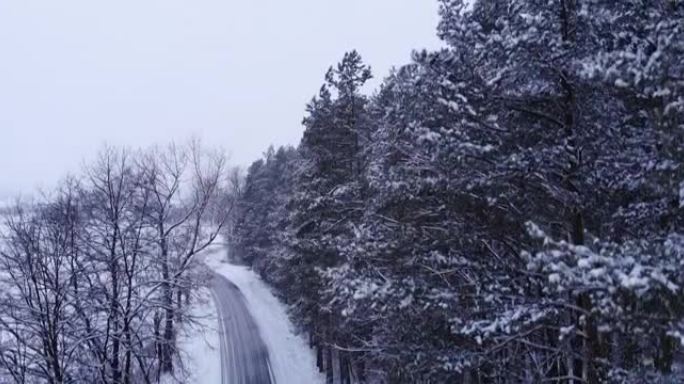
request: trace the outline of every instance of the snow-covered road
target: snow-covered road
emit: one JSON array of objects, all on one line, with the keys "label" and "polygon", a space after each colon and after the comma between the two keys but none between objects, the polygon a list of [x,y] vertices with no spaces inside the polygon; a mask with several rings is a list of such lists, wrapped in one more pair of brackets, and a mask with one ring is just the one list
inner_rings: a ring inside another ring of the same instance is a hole
[{"label": "snow-covered road", "polygon": [[188,361],[189,383],[203,384],[234,383],[320,384],[325,380],[316,367],[314,354],[308,346],[304,335],[297,334],[287,315],[287,308],[272,292],[259,276],[247,267],[225,263],[226,249],[218,240],[215,245],[204,252],[201,259],[214,273],[211,296],[212,300],[196,304],[195,312],[201,319],[202,329],[189,329],[183,348]]},{"label": "snow-covered road", "polygon": [[269,352],[262,339],[255,321],[247,307],[243,296],[238,287],[219,274],[215,274],[212,279],[212,290],[218,313],[221,360],[221,375],[223,384],[274,384],[270,366]]}]

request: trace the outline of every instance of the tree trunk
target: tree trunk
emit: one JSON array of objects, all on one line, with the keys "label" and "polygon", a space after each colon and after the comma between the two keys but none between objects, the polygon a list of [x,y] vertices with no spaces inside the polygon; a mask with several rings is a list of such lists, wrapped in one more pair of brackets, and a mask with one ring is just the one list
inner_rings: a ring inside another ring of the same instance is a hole
[{"label": "tree trunk", "polygon": [[359,381],[361,384],[365,384],[367,379],[366,370],[366,365],[364,361],[360,360],[358,364],[358,377]]},{"label": "tree trunk", "polygon": [[466,368],[468,367],[464,368],[462,375],[462,383],[465,384],[472,384],[472,376],[470,368]]},{"label": "tree trunk", "polygon": [[333,355],[332,348],[326,348],[325,352],[326,356],[326,384],[333,384],[334,380],[334,376]]},{"label": "tree trunk", "polygon": [[622,341],[622,335],[619,329],[615,329],[611,334],[611,349],[610,353],[611,357],[611,364],[616,367],[624,368],[624,362],[623,355],[624,349]]},{"label": "tree trunk", "polygon": [[115,383],[119,383],[121,379],[120,354],[120,344],[121,340],[118,293],[119,289],[118,272],[118,263],[116,263],[115,255],[112,254],[111,270],[110,270],[112,281],[112,296],[110,302],[110,321],[112,325],[112,330],[110,331],[112,335],[112,352],[111,359],[112,381]]},{"label": "tree trunk", "polygon": [[183,292],[182,288],[178,287],[177,289],[176,287],[176,307],[177,311],[176,316],[179,316],[178,322],[180,322],[180,313],[183,306],[183,300],[182,302]]},{"label": "tree trunk", "polygon": [[662,330],[659,340],[660,342],[659,349],[656,361],[656,367],[661,373],[668,374],[672,372],[672,366],[674,357],[674,353],[676,346],[676,342],[673,338],[669,336]]},{"label": "tree trunk", "polygon": [[315,345],[316,351],[316,356],[317,366],[320,372],[324,372],[323,352],[323,348],[319,345]]},{"label": "tree trunk", "polygon": [[169,269],[167,264],[165,262],[162,275],[164,280],[162,289],[163,293],[164,319],[164,327],[162,339],[162,348],[161,371],[164,373],[168,373],[173,371],[173,365],[174,335],[174,309],[173,292],[171,286]]},{"label": "tree trunk", "polygon": [[161,374],[161,366],[163,350],[162,344],[161,331],[161,320],[162,318],[159,312],[155,312],[153,321],[154,323],[154,335],[155,351],[159,364],[159,366],[157,370],[157,374],[156,381],[159,382]]},{"label": "tree trunk", "polygon": [[318,340],[315,329],[310,333],[310,344],[311,348],[315,350],[316,356],[316,365],[320,373],[324,371],[323,360],[323,353]]},{"label": "tree trunk", "polygon": [[167,239],[166,240],[164,227],[161,221],[158,229],[160,236],[161,261],[162,273],[162,303],[164,314],[164,322],[161,347],[160,369],[162,373],[169,373],[173,371],[173,355],[175,338],[174,333],[174,305],[173,288],[171,278],[170,264]]},{"label": "tree trunk", "polygon": [[124,384],[131,384],[131,374],[132,366],[131,368],[132,353],[132,349],[131,336],[130,327],[127,326],[125,332],[125,337],[127,349],[126,349],[124,365],[124,381],[123,379]]},{"label": "tree trunk", "polygon": [[340,367],[340,378],[341,384],[351,384],[350,371],[349,358],[349,354],[344,351],[339,351]]}]

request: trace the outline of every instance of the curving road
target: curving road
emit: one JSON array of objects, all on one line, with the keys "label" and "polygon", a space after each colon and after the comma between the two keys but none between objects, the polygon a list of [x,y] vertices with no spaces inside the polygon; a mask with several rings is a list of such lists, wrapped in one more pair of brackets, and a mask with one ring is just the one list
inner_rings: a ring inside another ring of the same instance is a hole
[{"label": "curving road", "polygon": [[242,293],[237,286],[222,276],[214,274],[212,280],[212,290],[219,316],[219,328],[221,359],[221,367],[222,384],[274,384],[269,358],[268,351],[260,335],[258,328],[247,307]]}]

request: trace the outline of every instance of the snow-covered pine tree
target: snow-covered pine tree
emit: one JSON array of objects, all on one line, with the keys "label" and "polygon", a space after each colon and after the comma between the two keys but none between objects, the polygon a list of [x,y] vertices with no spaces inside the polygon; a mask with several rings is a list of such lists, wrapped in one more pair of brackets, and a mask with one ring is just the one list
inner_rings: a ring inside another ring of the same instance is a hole
[{"label": "snow-covered pine tree", "polygon": [[[333,313],[328,303],[322,301],[321,292],[324,285],[322,271],[344,262],[339,248],[348,244],[352,233],[353,223],[362,213],[362,192],[361,171],[364,166],[362,147],[368,136],[367,111],[367,98],[361,94],[361,88],[371,77],[370,67],[366,66],[357,51],[346,53],[338,66],[329,69],[325,77],[326,81],[319,94],[307,107],[308,116],[304,120],[305,131],[299,150],[301,156],[296,170],[293,196],[289,205],[291,212],[291,224],[288,242],[292,252],[288,266],[297,278],[292,287],[296,291],[297,302],[294,313],[311,332],[313,341],[319,351],[319,365],[322,365],[321,347],[326,346],[325,366],[328,373],[328,381],[332,380],[333,345],[344,344],[346,339],[336,334],[337,314]],[[344,372],[349,371],[343,358]]]},{"label": "snow-covered pine tree", "polygon": [[291,147],[281,147],[276,150],[271,146],[264,155],[263,159],[255,161],[248,169],[239,200],[238,211],[234,228],[232,244],[235,248],[235,255],[254,267],[267,281],[282,289],[285,285],[281,280],[287,277],[283,273],[284,243],[282,237],[287,226],[289,217],[286,207],[291,195],[294,165],[298,155],[297,151]]},{"label": "snow-covered pine tree", "polygon": [[633,383],[678,380],[679,340],[682,334],[681,240],[684,200],[682,105],[682,4],[678,2],[539,0],[474,1],[442,0],[439,34],[448,47],[436,52],[416,52],[413,63],[393,71],[373,98],[367,99],[357,92],[370,75],[355,53],[348,54],[340,65],[330,70],[320,94],[309,105],[289,202],[284,263],[276,268],[286,281],[280,290],[293,306],[294,320],[311,333],[321,367],[332,367],[331,347],[351,360],[358,377],[397,383],[413,382],[582,383],[612,382]]},{"label": "snow-covered pine tree", "polygon": [[[648,4],[620,2],[618,6],[602,2],[536,1],[476,2],[470,11],[459,1],[444,1],[442,9],[441,35],[455,49],[475,49],[480,58],[478,71],[487,81],[490,93],[503,102],[496,119],[505,129],[500,136],[504,151],[493,154],[498,169],[491,179],[508,190],[491,197],[512,212],[519,212],[513,234],[513,250],[532,245],[519,230],[525,216],[538,223],[547,231],[578,246],[586,245],[588,237],[620,232],[624,240],[637,231],[647,237],[656,233],[644,227],[616,228],[612,215],[633,218],[641,207],[644,222],[663,222],[663,212],[648,209],[652,200],[672,201],[676,188],[662,186],[655,174],[664,173],[677,180],[675,169],[679,168],[677,150],[662,151],[667,146],[654,118],[643,110],[649,103],[623,91],[623,81],[596,83],[586,73],[602,72],[596,62],[625,42],[628,49],[646,34],[639,23],[650,23],[628,15],[648,15],[666,7],[659,3]],[[525,360],[516,365],[525,367],[524,377],[530,380],[561,378],[594,382],[605,379],[608,372],[603,362],[611,348],[597,326],[599,309],[594,305],[588,287],[567,291],[564,297],[548,298],[543,288],[547,282],[512,269],[510,276],[524,282],[494,290],[481,296],[489,301],[493,317],[486,321],[474,321],[462,329],[472,336],[479,328],[478,340],[489,338],[493,346],[514,344],[517,339],[533,352],[525,359],[546,361],[534,376]],[[608,27],[606,15],[623,15],[626,27],[616,27],[614,17]],[[645,61],[668,62],[668,54],[663,59],[655,48]],[[575,331],[561,335],[562,343],[548,343],[557,339],[559,327]],[[681,134],[671,130],[668,139],[681,143]],[[613,57],[636,57],[618,49]],[[511,257],[508,262],[520,270],[520,262]],[[629,29],[641,30],[640,34],[630,36]],[[669,217],[677,216],[670,203]],[[646,39],[659,40],[656,35]]]}]

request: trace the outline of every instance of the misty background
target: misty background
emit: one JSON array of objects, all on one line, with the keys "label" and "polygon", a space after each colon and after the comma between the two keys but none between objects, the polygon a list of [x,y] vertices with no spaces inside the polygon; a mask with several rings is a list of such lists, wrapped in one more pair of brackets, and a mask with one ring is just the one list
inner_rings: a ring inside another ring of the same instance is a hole
[{"label": "misty background", "polygon": [[197,0],[101,1],[1,0],[0,7],[0,130],[3,138],[0,142],[0,200],[31,192],[37,187],[49,187],[65,174],[65,170],[77,171],[81,163],[92,156],[104,144],[143,146],[198,136],[207,144],[224,147],[230,154],[232,164],[245,165],[261,154],[269,144],[297,144],[304,129],[300,125],[305,105],[318,90],[327,67],[339,61],[345,51],[356,48],[373,68],[374,77],[367,89],[371,92],[394,64],[408,62],[411,50],[417,47],[434,48],[441,45],[434,32],[438,19],[436,2],[420,0],[268,1]]}]

